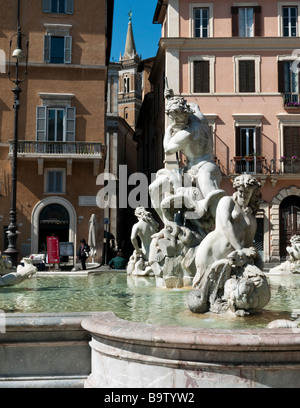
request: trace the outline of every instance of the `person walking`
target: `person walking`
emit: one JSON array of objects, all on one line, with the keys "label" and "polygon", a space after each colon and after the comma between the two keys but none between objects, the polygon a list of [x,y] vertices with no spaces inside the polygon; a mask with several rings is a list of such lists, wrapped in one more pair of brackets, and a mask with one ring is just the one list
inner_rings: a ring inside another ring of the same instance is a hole
[{"label": "person walking", "polygon": [[89,256],[90,248],[85,239],[82,239],[80,242],[80,247],[77,253],[77,261],[79,258],[80,262],[81,260],[82,270],[86,270],[86,261]]}]

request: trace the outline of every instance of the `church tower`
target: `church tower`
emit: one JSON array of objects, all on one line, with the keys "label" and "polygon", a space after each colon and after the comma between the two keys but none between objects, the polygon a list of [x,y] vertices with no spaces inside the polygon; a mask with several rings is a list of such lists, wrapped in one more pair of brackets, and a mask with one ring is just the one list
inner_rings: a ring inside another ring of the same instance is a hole
[{"label": "church tower", "polygon": [[135,130],[136,128],[138,117],[142,104],[142,74],[138,72],[140,58],[136,50],[132,24],[132,11],[129,14],[129,21],[124,55],[120,56],[121,69],[119,72],[119,94],[118,98],[119,110],[119,116],[125,119],[128,124]]}]

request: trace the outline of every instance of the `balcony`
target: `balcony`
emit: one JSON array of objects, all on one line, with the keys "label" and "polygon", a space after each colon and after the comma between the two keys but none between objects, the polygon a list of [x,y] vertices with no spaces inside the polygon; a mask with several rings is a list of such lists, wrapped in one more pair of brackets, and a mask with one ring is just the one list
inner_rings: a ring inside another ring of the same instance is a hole
[{"label": "balcony", "polygon": [[245,157],[239,156],[235,156],[231,162],[231,173],[236,174],[267,174],[271,171],[264,156],[251,156]]},{"label": "balcony", "polygon": [[[254,174],[270,175],[274,174],[283,175],[297,175],[300,179],[300,159],[296,158],[282,158],[278,160],[273,159],[269,161],[263,157],[259,157],[247,158],[237,156],[230,160],[231,165],[230,170],[231,174]],[[224,170],[223,165],[222,167],[218,159],[219,168]],[[223,171],[224,175],[226,173]]]},{"label": "balcony", "polygon": [[298,93],[285,93],[281,96],[283,96],[283,101],[284,109],[288,112],[292,112],[296,113],[300,112],[300,97]]},{"label": "balcony", "polygon": [[[44,160],[67,160],[69,171],[68,169],[68,175],[72,172],[71,168],[73,160],[92,160],[94,163],[94,174],[97,176],[101,159],[105,160],[106,148],[103,144],[92,142],[66,142],[34,141],[19,141],[17,147],[18,159],[36,159],[39,163],[39,174],[43,174],[43,166]],[[9,158],[12,158],[13,148],[13,142],[9,141]]]}]

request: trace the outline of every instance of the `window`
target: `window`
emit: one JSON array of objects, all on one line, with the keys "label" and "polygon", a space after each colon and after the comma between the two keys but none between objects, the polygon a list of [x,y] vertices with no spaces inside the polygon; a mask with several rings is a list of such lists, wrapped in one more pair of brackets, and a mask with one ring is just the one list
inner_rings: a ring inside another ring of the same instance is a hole
[{"label": "window", "polygon": [[247,37],[261,36],[261,6],[245,7],[237,7],[235,6],[231,8],[232,16],[232,36]]},{"label": "window", "polygon": [[48,141],[57,141],[59,142],[64,140],[64,110],[62,109],[49,109],[48,112]]},{"label": "window", "polygon": [[127,76],[125,76],[124,81],[124,93],[129,93],[130,91],[130,78]]},{"label": "window", "polygon": [[73,107],[59,108],[43,106],[39,106],[37,109],[37,130],[36,135],[37,141],[61,142],[65,141],[68,142],[75,141],[75,130],[76,108]]},{"label": "window", "polygon": [[74,0],[43,0],[43,11],[46,13],[67,14],[73,14],[74,12]]},{"label": "window", "polygon": [[194,64],[194,93],[208,93],[210,92],[209,81],[209,61],[195,61]]},{"label": "window", "polygon": [[235,92],[240,93],[260,93],[260,56],[256,56],[242,56],[234,57],[235,67]]},{"label": "window", "polygon": [[239,8],[239,36],[242,37],[253,37],[254,35],[254,12],[253,8]]},{"label": "window", "polygon": [[203,38],[208,37],[209,19],[209,9],[207,8],[195,8],[194,11],[194,37]]},{"label": "window", "polygon": [[255,92],[255,62],[252,60],[243,60],[239,61],[239,92],[242,93],[250,93]]},{"label": "window", "polygon": [[44,62],[48,63],[61,64],[70,64],[72,57],[72,36],[62,36],[48,35],[48,34],[44,36]]},{"label": "window", "polygon": [[299,77],[298,70],[295,72],[293,69],[294,61],[279,61],[278,70],[278,91],[284,95],[284,103],[299,102]]},{"label": "window", "polygon": [[283,7],[283,36],[286,37],[293,37],[297,36],[297,26],[298,12],[298,8],[296,7]]},{"label": "window", "polygon": [[65,169],[46,169],[45,172],[45,193],[50,194],[64,194],[65,192]]},{"label": "window", "polygon": [[236,156],[240,156],[245,158],[253,156],[253,160],[243,162],[241,170],[242,172],[251,173],[255,172],[256,161],[254,159],[254,155],[261,155],[261,127],[252,127],[246,126],[244,127],[236,127]]},{"label": "window", "polygon": [[215,73],[215,67],[214,69],[215,61],[215,56],[195,56],[189,57],[190,75],[191,80],[190,81],[190,93],[214,93]]},{"label": "window", "polygon": [[290,158],[294,156],[299,157],[300,159],[300,127],[298,126],[284,126],[283,131],[283,155],[286,157]]}]

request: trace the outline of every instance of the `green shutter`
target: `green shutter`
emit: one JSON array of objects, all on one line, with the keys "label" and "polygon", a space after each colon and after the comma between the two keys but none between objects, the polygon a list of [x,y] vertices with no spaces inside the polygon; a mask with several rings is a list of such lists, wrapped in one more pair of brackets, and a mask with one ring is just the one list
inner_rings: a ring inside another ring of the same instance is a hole
[{"label": "green shutter", "polygon": [[65,0],[65,13],[68,14],[73,14],[74,12],[74,0]]},{"label": "green shutter", "polygon": [[44,61],[45,63],[49,63],[50,62],[51,50],[51,36],[49,35],[45,35],[44,38]]},{"label": "green shutter", "polygon": [[69,142],[75,141],[76,114],[76,108],[74,107],[67,107],[66,110],[66,141]]},{"label": "green shutter", "polygon": [[46,136],[47,130],[46,132],[47,116],[47,107],[45,106],[38,106],[37,109],[37,115],[36,134],[36,140],[39,141],[46,141]]},{"label": "green shutter", "polygon": [[43,12],[47,13],[51,13],[51,9],[52,1],[50,0],[43,0]]},{"label": "green shutter", "polygon": [[64,62],[67,64],[71,64],[72,62],[72,37],[70,36],[65,36],[64,53]]}]

